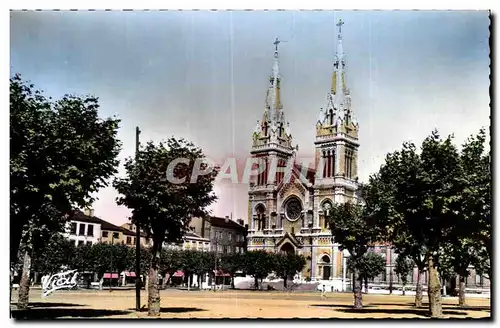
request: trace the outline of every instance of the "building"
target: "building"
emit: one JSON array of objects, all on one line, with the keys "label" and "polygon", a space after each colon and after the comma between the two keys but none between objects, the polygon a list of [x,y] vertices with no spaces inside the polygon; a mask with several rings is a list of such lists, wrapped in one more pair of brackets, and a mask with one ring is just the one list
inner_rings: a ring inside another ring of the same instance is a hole
[{"label": "building", "polygon": [[[125,231],[123,232],[125,244],[132,246],[135,246],[136,234],[136,228],[134,224],[130,223],[126,223],[119,226]],[[140,235],[140,242],[141,246],[146,247],[150,247],[154,244],[151,238],[148,238],[147,234],[141,230]]]},{"label": "building", "polygon": [[295,155],[297,148],[293,145],[289,122],[285,120],[283,105],[281,101],[281,78],[279,68],[278,40],[275,41],[274,62],[266,99],[264,114],[253,132],[251,156],[263,164],[263,172],[251,179],[249,189],[249,220],[248,250],[259,250],[293,252],[303,254],[308,261],[300,276],[312,279],[330,279],[342,277],[342,255],[333,239],[324,216],[334,204],[357,199],[357,184],[358,135],[359,127],[352,108],[350,91],[346,84],[346,63],[342,45],[342,29],[343,21],[338,21],[337,47],[333,62],[333,72],[325,109],[321,109],[316,122],[311,118],[311,129],[315,128],[316,136],[310,147],[314,147],[315,153],[314,168],[296,162]]},{"label": "building", "polygon": [[66,232],[62,234],[70,240],[75,242],[75,246],[87,244],[95,244],[100,242],[101,234],[101,226],[102,220],[94,216],[92,209],[86,213],[79,211],[74,212],[66,226]]},{"label": "building", "polygon": [[183,237],[183,242],[178,244],[174,243],[165,243],[165,247],[167,248],[181,250],[187,250],[206,251],[210,251],[210,239],[207,238],[203,238],[197,234],[193,232],[187,232]]},{"label": "building", "polygon": [[228,215],[224,218],[217,217],[197,218],[193,218],[191,221],[191,231],[203,238],[208,239],[210,243],[210,250],[223,254],[238,253],[242,253],[246,251],[247,243],[246,238],[248,227],[241,219],[236,222],[230,219]]}]

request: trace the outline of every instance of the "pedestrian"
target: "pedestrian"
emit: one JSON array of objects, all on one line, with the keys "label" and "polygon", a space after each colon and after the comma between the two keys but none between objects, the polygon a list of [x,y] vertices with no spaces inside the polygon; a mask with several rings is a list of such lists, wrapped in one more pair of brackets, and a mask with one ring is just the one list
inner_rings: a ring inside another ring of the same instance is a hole
[{"label": "pedestrian", "polygon": [[321,297],[327,298],[326,297],[326,288],[324,283],[322,286],[322,290]]}]

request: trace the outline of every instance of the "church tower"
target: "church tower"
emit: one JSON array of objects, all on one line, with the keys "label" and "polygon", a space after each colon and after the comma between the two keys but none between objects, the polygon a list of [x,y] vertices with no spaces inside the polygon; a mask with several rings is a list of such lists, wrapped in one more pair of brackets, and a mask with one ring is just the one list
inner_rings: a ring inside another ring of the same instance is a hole
[{"label": "church tower", "polygon": [[276,218],[277,214],[277,207],[275,195],[276,187],[283,181],[285,169],[294,152],[289,124],[285,119],[283,108],[280,95],[281,91],[281,80],[279,68],[279,57],[278,46],[280,42],[277,38],[274,43],[275,47],[272,74],[269,79],[269,86],[267,92],[264,112],[261,120],[257,124],[253,133],[251,155],[258,163],[261,173],[256,176],[252,176],[250,181],[249,196],[249,221],[250,230],[259,233],[265,233],[280,223]]},{"label": "church tower", "polygon": [[357,172],[358,144],[358,133],[359,127],[352,108],[350,92],[346,85],[346,62],[342,42],[342,19],[336,25],[338,30],[337,39],[337,47],[333,67],[330,90],[327,97],[327,105],[325,109],[321,108],[316,124],[315,153],[316,166],[315,191],[315,205],[319,207],[315,208],[315,226],[322,230],[327,226],[323,216],[323,211],[333,203],[344,202],[356,197],[355,193],[358,177]]}]

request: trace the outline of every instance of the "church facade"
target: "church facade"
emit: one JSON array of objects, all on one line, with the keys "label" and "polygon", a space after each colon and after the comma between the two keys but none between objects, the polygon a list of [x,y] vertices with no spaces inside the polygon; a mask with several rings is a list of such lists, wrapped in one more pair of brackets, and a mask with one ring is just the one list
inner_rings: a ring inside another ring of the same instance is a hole
[{"label": "church facade", "polygon": [[315,122],[315,114],[311,119],[311,128],[316,130],[316,135],[310,146],[315,150],[314,168],[297,162],[295,155],[298,148],[293,146],[290,124],[285,118],[284,110],[280,95],[280,83],[278,39],[275,43],[274,62],[267,93],[265,110],[253,133],[253,142],[250,155],[258,162],[260,174],[251,177],[248,194],[249,218],[248,250],[265,250],[271,252],[295,252],[305,256],[308,262],[300,275],[304,278],[327,280],[342,277],[342,253],[333,239],[324,216],[334,203],[338,203],[356,200],[357,196],[358,125],[351,104],[350,92],[346,85],[345,67],[346,63],[342,45],[342,21],[339,20],[337,49],[333,62],[333,72],[325,109],[321,109]]}]

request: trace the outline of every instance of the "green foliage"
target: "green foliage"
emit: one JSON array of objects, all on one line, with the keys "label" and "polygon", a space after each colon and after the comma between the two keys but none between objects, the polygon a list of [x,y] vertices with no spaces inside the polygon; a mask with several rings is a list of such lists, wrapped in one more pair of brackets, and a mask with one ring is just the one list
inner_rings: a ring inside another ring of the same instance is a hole
[{"label": "green foliage", "polygon": [[[138,153],[136,159],[128,158],[125,163],[126,177],[115,179],[113,184],[119,193],[117,203],[132,209],[132,222],[137,223],[148,235],[153,236],[154,245],[162,245],[163,241],[172,242],[179,242],[188,228],[192,216],[203,216],[208,214],[206,208],[216,200],[216,196],[212,193],[215,172],[198,177],[196,183],[190,183],[191,177],[196,159],[201,159],[205,158],[201,150],[183,139],[169,138],[166,143],[160,142],[157,146],[150,141]],[[189,164],[179,163],[172,168],[168,165],[181,158],[189,160]],[[169,176],[185,180],[181,183],[173,183]]]},{"label": "green foliage", "polygon": [[414,266],[415,266],[413,261],[407,256],[400,254],[399,254],[396,259],[395,264],[395,270],[394,268],[395,273],[399,276],[402,282],[403,286],[407,285],[408,281],[408,277],[413,271]]},{"label": "green foliage", "polygon": [[349,257],[347,261],[347,268],[352,272],[358,272],[360,279],[365,280],[369,280],[373,279],[383,272],[385,268],[385,259],[380,255],[373,252],[367,252],[362,256],[358,258],[353,257]]},{"label": "green foliage", "polygon": [[364,206],[347,202],[334,204],[329,214],[326,218],[335,240],[340,246],[341,250],[347,249],[354,260],[362,257],[367,251],[371,244],[377,241],[379,234],[375,219],[377,218],[365,216]]},{"label": "green foliage", "polygon": [[32,268],[34,272],[38,272],[44,275],[57,273],[66,268],[71,269],[71,264],[75,251],[75,247],[74,242],[69,240],[58,234],[54,234],[42,248],[35,250],[32,259]]},{"label": "green foliage", "polygon": [[244,254],[237,253],[233,253],[235,254],[226,254],[221,257],[220,265],[220,269],[232,275],[234,275],[237,271],[245,269],[244,268],[245,259]]},{"label": "green foliage", "polygon": [[162,275],[168,273],[172,275],[178,270],[182,268],[182,261],[183,259],[182,252],[174,249],[163,249],[161,253],[160,260],[160,271]]},{"label": "green foliage", "polygon": [[274,254],[263,251],[258,250],[256,251],[249,251],[245,253],[244,260],[244,267],[246,274],[250,275],[257,279],[263,279],[268,276],[271,272],[275,270]]},{"label": "green foliage", "polygon": [[292,276],[297,273],[302,271],[306,264],[306,260],[305,257],[299,254],[289,253],[275,253],[274,256],[274,270],[277,276],[285,280],[286,280],[288,276]]},{"label": "green foliage", "polygon": [[112,118],[102,119],[98,117],[98,98],[91,96],[80,97],[67,95],[56,101],[47,98],[31,84],[22,80],[19,75],[14,75],[10,80],[10,214],[11,258],[15,260],[20,243],[26,244],[28,249],[32,247],[41,248],[54,233],[62,231],[68,213],[76,206],[83,207],[93,201],[93,196],[98,189],[107,185],[107,180],[116,172],[117,158],[120,148],[120,143],[117,139],[118,119]]}]

